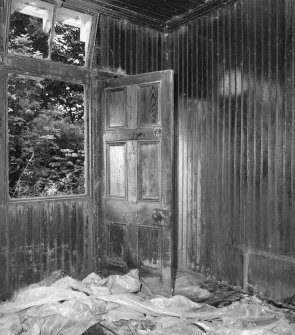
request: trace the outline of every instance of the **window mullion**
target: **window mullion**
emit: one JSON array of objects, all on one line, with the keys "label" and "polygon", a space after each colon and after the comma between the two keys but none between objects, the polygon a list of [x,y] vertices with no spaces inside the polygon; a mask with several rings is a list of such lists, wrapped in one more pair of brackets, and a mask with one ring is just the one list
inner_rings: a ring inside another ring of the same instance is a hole
[{"label": "window mullion", "polygon": [[[7,53],[9,41],[9,28],[10,22],[11,8],[12,4],[11,1],[7,1],[5,2],[4,3],[4,9],[6,9],[5,14],[4,21],[4,39],[5,37],[4,44],[4,53]],[[5,7],[6,5],[6,8]]]},{"label": "window mullion", "polygon": [[48,59],[51,60],[52,48],[53,41],[55,34],[55,25],[56,19],[57,5],[54,5],[53,12],[51,20],[51,28],[50,35],[48,41],[48,49],[49,47],[48,55]]},{"label": "window mullion", "polygon": [[96,40],[97,27],[99,22],[99,14],[95,15],[93,15],[92,20],[91,26],[91,30],[89,35],[88,42],[85,46],[85,66],[88,67],[92,67],[93,62],[94,52]]}]

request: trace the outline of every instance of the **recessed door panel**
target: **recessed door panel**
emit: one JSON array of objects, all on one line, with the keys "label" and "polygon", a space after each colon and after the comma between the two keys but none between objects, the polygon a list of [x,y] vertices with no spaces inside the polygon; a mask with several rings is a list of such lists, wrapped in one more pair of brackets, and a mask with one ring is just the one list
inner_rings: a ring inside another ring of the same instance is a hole
[{"label": "recessed door panel", "polygon": [[110,223],[112,224],[109,224],[109,258],[113,260],[121,261],[121,262],[125,261],[125,256],[126,236],[126,226],[121,224],[114,223]]},{"label": "recessed door panel", "polygon": [[126,92],[126,88],[115,88],[117,89],[112,89],[108,90],[107,97],[107,113],[106,117],[107,121],[107,127],[110,128],[126,127],[126,99],[127,95]]},{"label": "recessed door panel", "polygon": [[118,144],[107,144],[107,169],[108,191],[108,195],[112,197],[126,198],[126,143],[120,143]]},{"label": "recessed door panel", "polygon": [[140,226],[138,229],[138,246],[139,264],[141,269],[147,271],[159,272],[161,267],[160,238],[160,229],[156,229],[152,227]]},{"label": "recessed door panel", "polygon": [[149,83],[151,84],[140,85],[138,91],[138,102],[139,108],[138,106],[139,126],[146,125],[157,125],[159,120],[159,83]]},{"label": "recessed door panel", "polygon": [[160,195],[160,183],[159,179],[160,149],[160,142],[139,142],[138,145],[138,189],[139,199],[150,200],[158,200]]}]

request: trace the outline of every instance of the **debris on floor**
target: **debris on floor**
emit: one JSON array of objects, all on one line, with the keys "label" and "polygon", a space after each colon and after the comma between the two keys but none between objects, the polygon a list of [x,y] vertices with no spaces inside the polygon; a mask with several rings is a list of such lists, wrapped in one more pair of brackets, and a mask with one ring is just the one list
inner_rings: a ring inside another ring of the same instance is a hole
[{"label": "debris on floor", "polygon": [[221,307],[226,306],[232,303],[232,302],[241,300],[245,296],[246,292],[241,289],[241,288],[228,285],[227,283],[218,281],[212,276],[207,276],[201,272],[189,273],[183,273],[179,272],[181,273],[177,273],[174,292],[175,295],[183,295],[193,301],[201,302],[217,307]]},{"label": "debris on floor", "polygon": [[137,270],[133,270],[125,275],[114,275],[104,278],[94,273],[80,281],[56,272],[42,282],[29,286],[17,292],[11,300],[0,304],[0,335],[101,335],[106,334],[135,335],[160,335],[164,334],[199,335],[205,334],[214,335],[268,335],[272,334],[289,335],[295,335],[295,326],[285,316],[285,310],[275,307],[260,300],[256,297],[250,297],[241,292],[234,298],[227,299],[227,306],[217,307],[210,305],[207,301],[214,301],[215,294],[209,286],[205,287],[186,277],[176,282],[175,295],[170,298],[159,296],[150,297],[141,291],[141,284]]}]

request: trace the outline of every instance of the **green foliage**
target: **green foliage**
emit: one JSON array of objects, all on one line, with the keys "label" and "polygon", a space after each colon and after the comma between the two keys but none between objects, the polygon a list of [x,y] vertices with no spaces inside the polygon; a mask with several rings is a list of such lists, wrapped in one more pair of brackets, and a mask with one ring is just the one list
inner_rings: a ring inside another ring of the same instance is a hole
[{"label": "green foliage", "polygon": [[29,197],[53,195],[64,195],[84,193],[84,135],[83,104],[83,87],[78,85],[61,83],[56,81],[46,79],[40,80],[35,80],[21,76],[13,76],[9,79],[8,102],[9,150],[9,185],[11,197]]},{"label": "green foliage", "polygon": [[85,61],[85,43],[80,41],[80,30],[81,29],[57,22],[54,29],[51,54],[49,55],[50,34],[46,33],[42,30],[42,19],[23,14],[15,11],[10,18],[9,43],[9,51],[12,52],[29,56],[41,58],[50,58],[51,60],[69,64],[84,65]]},{"label": "green foliage", "polygon": [[58,22],[55,27],[55,35],[54,37],[51,58],[54,61],[59,61],[64,63],[80,65],[84,65],[85,47],[85,43],[80,41],[80,29],[73,27],[64,25]]},{"label": "green foliage", "polygon": [[37,57],[44,58],[48,58],[49,47],[48,43],[49,35],[42,30],[42,19],[23,14],[18,12],[14,12],[10,18],[9,45],[9,51],[20,54]]},{"label": "green foliage", "polygon": [[[11,75],[8,82],[8,117],[9,139],[9,195],[14,198],[56,195],[67,195],[84,193],[84,105],[83,96],[84,92],[82,86],[49,79]],[[53,39],[52,48],[49,47],[50,34],[45,33],[42,29],[42,20],[38,18],[16,12],[11,15],[9,37],[9,51],[27,56],[43,58],[51,57],[52,60],[71,64],[84,65],[85,44],[79,41],[79,29],[56,23]],[[51,55],[48,54],[51,48]]]}]

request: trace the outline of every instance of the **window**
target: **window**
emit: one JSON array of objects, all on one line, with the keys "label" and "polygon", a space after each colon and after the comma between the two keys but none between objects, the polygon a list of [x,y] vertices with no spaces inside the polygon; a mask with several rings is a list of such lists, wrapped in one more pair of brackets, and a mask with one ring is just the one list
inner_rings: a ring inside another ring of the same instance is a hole
[{"label": "window", "polygon": [[89,92],[91,85],[88,79],[93,71],[90,67],[90,57],[94,48],[94,43],[89,43],[90,34],[96,32],[97,17],[76,10],[72,0],[68,0],[65,8],[63,1],[56,0],[55,4],[39,0],[12,0],[8,9],[8,14],[10,21],[8,36],[7,73],[7,114],[8,132],[7,136],[8,154],[9,195],[11,199],[18,199],[40,197],[83,195],[87,193],[89,182],[86,177],[90,174],[86,171],[90,145],[88,136],[89,122],[88,111],[85,106],[84,96],[90,96]]},{"label": "window", "polygon": [[29,3],[25,0],[13,0],[11,8],[9,39],[9,52],[20,54],[37,58],[49,59],[55,61],[71,64],[84,65],[87,51],[92,21],[92,16],[38,0]]},{"label": "window", "polygon": [[10,75],[8,82],[8,119],[9,141],[9,193],[11,198],[19,198],[63,195],[84,194],[84,146],[85,141],[84,108],[84,89],[82,85],[73,84],[55,80],[19,75]]}]

